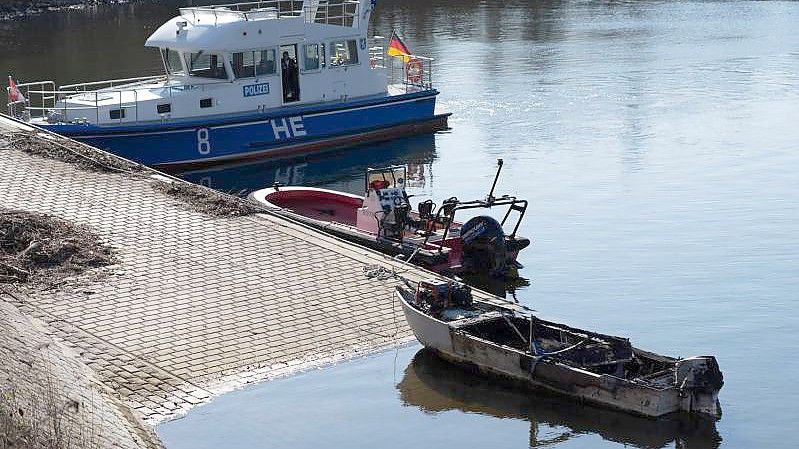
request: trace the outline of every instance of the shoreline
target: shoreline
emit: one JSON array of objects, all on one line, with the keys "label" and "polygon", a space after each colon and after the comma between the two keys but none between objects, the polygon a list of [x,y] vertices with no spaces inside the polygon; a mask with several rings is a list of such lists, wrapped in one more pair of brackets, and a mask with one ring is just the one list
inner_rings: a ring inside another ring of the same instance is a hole
[{"label": "shoreline", "polygon": [[130,3],[133,0],[17,0],[0,4],[0,21],[26,18],[32,16],[47,12],[71,10],[83,10],[103,5],[122,4]]}]

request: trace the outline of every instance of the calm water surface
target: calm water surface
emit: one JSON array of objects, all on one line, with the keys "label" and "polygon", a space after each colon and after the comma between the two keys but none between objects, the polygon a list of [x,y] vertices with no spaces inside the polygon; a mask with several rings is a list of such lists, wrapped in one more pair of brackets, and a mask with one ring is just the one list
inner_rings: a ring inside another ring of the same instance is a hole
[{"label": "calm water surface", "polygon": [[[533,246],[520,256],[531,285],[516,292],[517,297],[545,317],[604,332],[629,336],[640,347],[672,355],[716,354],[726,377],[721,399],[724,415],[714,427],[674,421],[658,423],[573,405],[553,398],[533,398],[474,382],[421,353],[416,346],[253,387],[223,397],[158,430],[170,449],[217,447],[521,447],[545,445],[567,448],[622,447],[796,448],[796,350],[799,345],[799,199],[799,2],[575,1],[386,1],[378,2],[373,30],[385,36],[397,28],[412,51],[436,57],[435,78],[442,104],[452,112],[451,131],[360,148],[345,153],[185,174],[185,178],[226,191],[250,190],[277,181],[358,191],[364,167],[407,162],[418,198],[483,197],[488,190],[496,157],[507,161],[499,190],[532,200],[522,232],[534,238]],[[0,67],[24,79],[56,78],[60,83],[158,72],[157,53],[140,48],[147,35],[174,13],[177,1],[139,3],[83,12],[43,15],[24,22],[0,24]]]}]

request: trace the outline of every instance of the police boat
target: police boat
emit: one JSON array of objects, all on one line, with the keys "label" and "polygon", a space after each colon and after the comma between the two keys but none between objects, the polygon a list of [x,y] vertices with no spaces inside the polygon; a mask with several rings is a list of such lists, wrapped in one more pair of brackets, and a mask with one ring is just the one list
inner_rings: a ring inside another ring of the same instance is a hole
[{"label": "police boat", "polygon": [[166,22],[147,39],[145,45],[159,49],[164,73],[159,75],[56,86],[54,80],[17,83],[9,76],[9,115],[17,119],[87,143],[141,163],[166,169],[182,170],[236,161],[284,156],[387,139],[446,128],[447,114],[435,114],[437,90],[432,87],[432,59],[411,54],[394,33],[386,48],[369,40],[368,26],[375,0],[269,0],[253,2],[179,8],[179,15]]},{"label": "police boat", "polygon": [[[483,200],[462,201],[454,197],[444,201],[438,210],[432,200],[422,201],[414,211],[405,190],[407,171],[405,165],[366,170],[364,196],[314,187],[283,187],[278,185],[250,193],[249,199],[282,215],[342,238],[425,267],[446,275],[473,275],[512,279],[518,276],[517,269],[522,266],[516,260],[519,252],[530,244],[530,239],[516,235],[528,205],[526,200],[506,195],[494,198],[493,194],[502,166],[501,158],[491,191]],[[475,216],[462,223],[455,216],[467,210],[501,208],[505,211],[501,221],[486,215]],[[509,234],[505,232],[504,225],[512,226]]]}]

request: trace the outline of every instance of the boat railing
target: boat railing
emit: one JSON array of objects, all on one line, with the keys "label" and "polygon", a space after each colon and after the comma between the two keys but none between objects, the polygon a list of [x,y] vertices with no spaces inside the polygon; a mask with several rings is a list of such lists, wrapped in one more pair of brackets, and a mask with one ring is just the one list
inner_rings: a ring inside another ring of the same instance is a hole
[{"label": "boat railing", "polygon": [[179,8],[180,15],[186,18],[190,17],[196,22],[204,17],[213,17],[215,25],[221,20],[241,20],[246,21],[264,19],[297,18],[301,17],[308,23],[316,23],[354,27],[358,27],[359,11],[359,2],[355,0],[345,0],[339,1],[321,0],[311,5],[304,5],[303,0],[268,0],[262,1],[222,4]]},{"label": "boat railing", "polygon": [[[25,99],[7,103],[8,115],[26,120],[37,118],[75,123],[101,123],[100,116],[101,106],[108,106],[108,99],[115,99],[118,117],[110,120],[127,123],[140,121],[139,112],[139,91],[150,91],[153,87],[143,87],[149,83],[167,81],[166,75],[119,79],[64,85],[57,87],[53,81],[40,81],[16,84]],[[225,80],[205,83],[169,85],[165,83],[157,88],[166,90],[166,98],[171,99],[175,91],[182,91],[198,89],[204,91],[207,87],[226,83]],[[168,118],[169,113],[161,114],[162,119]],[[10,87],[6,91],[10,93]]]},{"label": "boat railing", "polygon": [[370,67],[374,69],[381,69],[386,68],[386,57],[385,50],[383,46],[370,46],[369,51],[369,57]]},{"label": "boat railing", "polygon": [[[421,89],[432,89],[433,85],[433,58],[415,55],[409,55],[405,58],[394,57],[386,54],[386,47],[379,45],[369,47],[369,61],[371,69],[387,70],[388,83],[394,85],[403,85],[407,93]],[[402,60],[407,58],[407,62]]]},{"label": "boat railing", "polygon": [[65,90],[90,91],[101,90],[121,85],[125,85],[125,87],[131,87],[132,84],[137,83],[144,83],[158,81],[165,79],[165,75],[155,75],[149,76],[109,80],[98,81],[65,85],[60,86],[58,90]]},{"label": "boat railing", "polygon": [[432,89],[433,63],[434,59],[427,57],[414,55],[410,55],[410,59],[406,62],[402,62],[399,58],[392,57],[390,80],[395,80],[404,85],[407,91],[422,89]]},{"label": "boat railing", "polygon": [[[16,101],[10,101],[11,97],[11,87],[6,87],[8,101],[7,106],[7,111],[10,116],[20,118],[30,119],[30,115],[26,116],[28,107],[32,104],[38,104],[44,107],[54,107],[57,100],[55,81],[48,80],[46,81],[40,81],[25,83],[21,83],[16,86],[24,98]],[[35,94],[36,98],[32,98]]]}]

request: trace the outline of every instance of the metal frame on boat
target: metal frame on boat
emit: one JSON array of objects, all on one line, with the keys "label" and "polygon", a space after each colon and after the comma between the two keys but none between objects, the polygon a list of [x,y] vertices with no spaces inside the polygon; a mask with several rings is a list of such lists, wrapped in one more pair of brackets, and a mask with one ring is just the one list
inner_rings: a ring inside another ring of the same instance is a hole
[{"label": "metal frame on boat", "polygon": [[[504,229],[505,224],[510,216],[514,212],[519,212],[519,217],[515,224],[511,233],[507,235],[509,242],[515,242],[517,233],[526,212],[528,205],[528,201],[514,196],[506,195],[496,198],[493,195],[504,163],[503,159],[497,159],[497,169],[491,189],[486,198],[481,200],[461,201],[454,197],[445,200],[432,219],[433,223],[454,223],[456,212],[473,209],[489,209],[494,207],[509,206],[499,225]],[[444,246],[440,243],[446,240],[449,232],[449,227],[445,227],[443,238],[438,243],[439,251],[443,251]],[[512,251],[517,251],[522,248],[513,248]],[[428,243],[426,239],[424,243]]]}]

